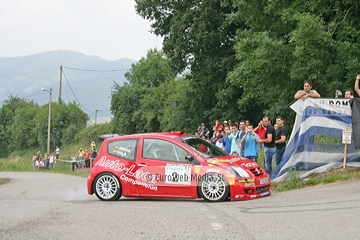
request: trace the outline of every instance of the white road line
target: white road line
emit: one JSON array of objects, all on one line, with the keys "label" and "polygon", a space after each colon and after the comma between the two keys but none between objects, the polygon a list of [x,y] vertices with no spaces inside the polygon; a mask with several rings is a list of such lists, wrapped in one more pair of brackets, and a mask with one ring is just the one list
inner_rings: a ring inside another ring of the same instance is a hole
[{"label": "white road line", "polygon": [[213,230],[217,231],[221,229],[222,229],[222,225],[219,223],[212,223]]}]

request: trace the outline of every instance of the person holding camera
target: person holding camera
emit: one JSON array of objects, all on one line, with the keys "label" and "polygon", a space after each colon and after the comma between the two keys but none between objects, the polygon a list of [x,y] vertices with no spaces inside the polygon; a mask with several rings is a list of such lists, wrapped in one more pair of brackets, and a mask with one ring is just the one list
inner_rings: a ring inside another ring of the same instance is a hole
[{"label": "person holding camera", "polygon": [[[345,96],[343,97],[350,99],[354,98],[354,94],[352,90],[346,90],[345,92]],[[338,98],[342,96],[342,92],[340,90],[336,90],[335,94],[335,98]]]},{"label": "person holding camera", "polygon": [[[266,128],[265,127],[262,120],[260,120],[260,123],[259,121],[258,125],[254,130],[254,131],[260,138],[261,139],[265,139]],[[259,150],[262,151],[263,151],[264,145],[265,144],[261,143],[259,145]]]},{"label": "person holding camera", "polygon": [[226,153],[230,154],[231,149],[232,137],[231,132],[229,126],[225,126],[225,135],[223,136],[222,143],[223,146],[222,151],[223,149]]},{"label": "person holding camera", "polygon": [[237,132],[235,138],[235,142],[240,150],[240,156],[243,157],[244,157],[244,146],[245,145],[241,144],[241,140],[246,133],[246,125],[245,120],[241,120],[239,124],[240,128]]},{"label": "person holding camera", "polygon": [[253,125],[249,123],[245,134],[241,140],[241,142],[244,146],[244,157],[254,161],[257,162],[258,154],[258,143],[262,142],[261,141],[260,137],[256,134],[253,128]]}]

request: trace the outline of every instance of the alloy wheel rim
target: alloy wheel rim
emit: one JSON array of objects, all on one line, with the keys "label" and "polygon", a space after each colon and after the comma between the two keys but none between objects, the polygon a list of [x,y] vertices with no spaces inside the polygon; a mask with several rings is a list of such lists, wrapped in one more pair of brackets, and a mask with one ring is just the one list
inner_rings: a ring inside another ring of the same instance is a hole
[{"label": "alloy wheel rim", "polygon": [[205,180],[203,181],[202,186],[202,191],[205,197],[211,200],[215,200],[213,201],[220,199],[225,193],[226,189],[226,185],[224,180],[219,176],[207,176]]},{"label": "alloy wheel rim", "polygon": [[103,176],[99,178],[96,184],[96,188],[97,192],[102,198],[107,199],[111,198],[112,197],[116,194],[117,188],[117,183],[115,179],[113,177],[109,176]]}]

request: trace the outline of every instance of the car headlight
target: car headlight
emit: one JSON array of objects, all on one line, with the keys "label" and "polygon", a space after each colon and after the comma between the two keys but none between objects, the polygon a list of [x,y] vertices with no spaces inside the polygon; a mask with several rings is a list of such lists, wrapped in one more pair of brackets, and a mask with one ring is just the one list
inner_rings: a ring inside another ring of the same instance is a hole
[{"label": "car headlight", "polygon": [[227,168],[229,169],[229,170],[236,173],[236,175],[238,175],[240,177],[250,177],[250,175],[245,170],[238,166],[231,166]]}]

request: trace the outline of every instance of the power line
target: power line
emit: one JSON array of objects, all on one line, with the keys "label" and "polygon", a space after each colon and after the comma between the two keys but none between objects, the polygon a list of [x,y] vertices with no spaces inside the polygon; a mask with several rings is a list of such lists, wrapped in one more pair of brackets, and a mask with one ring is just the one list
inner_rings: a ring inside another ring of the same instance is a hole
[{"label": "power line", "polygon": [[62,71],[63,74],[66,81],[67,82],[70,89],[73,95],[77,101],[80,105],[80,107],[81,105],[83,109],[89,112],[91,112],[91,110],[89,110],[82,105],[74,93],[72,89],[66,76],[64,71]]},{"label": "power line", "polygon": [[44,94],[44,92],[39,92],[41,93],[37,93],[25,96],[22,98],[27,98],[41,94]]},{"label": "power line", "polygon": [[93,70],[85,69],[81,69],[66,67],[63,66],[63,68],[76,71],[92,72],[116,72],[127,71],[131,69],[125,69],[109,70]]},{"label": "power line", "polygon": [[82,108],[87,111],[90,112],[88,115],[91,115],[97,111],[109,111],[109,112],[112,110],[96,110],[92,111],[84,107],[78,99],[75,94],[71,87],[71,86],[66,76],[64,71],[62,71],[63,74],[66,81],[67,82],[70,89],[73,95]]}]

